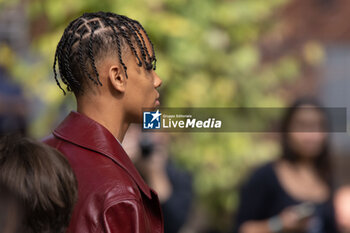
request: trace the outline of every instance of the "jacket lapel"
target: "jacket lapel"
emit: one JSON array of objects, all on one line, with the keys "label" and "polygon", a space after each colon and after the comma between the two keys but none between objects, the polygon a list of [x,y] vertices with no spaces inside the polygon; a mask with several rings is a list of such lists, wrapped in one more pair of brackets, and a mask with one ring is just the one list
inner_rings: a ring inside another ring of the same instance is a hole
[{"label": "jacket lapel", "polygon": [[95,121],[80,113],[72,111],[54,131],[53,134],[57,137],[75,144],[82,147],[92,150],[106,156],[122,167],[133,179],[146,196],[151,199],[151,194],[150,189],[144,181],[128,156],[117,140],[106,128]]}]

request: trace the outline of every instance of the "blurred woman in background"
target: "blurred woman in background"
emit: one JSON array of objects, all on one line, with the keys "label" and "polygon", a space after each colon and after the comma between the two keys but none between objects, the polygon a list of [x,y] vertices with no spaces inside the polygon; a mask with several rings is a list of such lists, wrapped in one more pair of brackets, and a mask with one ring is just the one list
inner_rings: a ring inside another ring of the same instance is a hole
[{"label": "blurred woman in background", "polygon": [[319,103],[312,99],[299,99],[288,109],[282,122],[281,132],[282,140],[282,155],[277,159],[258,168],[249,178],[242,187],[240,195],[240,202],[236,218],[235,232],[246,233],[302,232],[314,232],[335,233],[334,221],[328,204],[331,197],[331,166],[329,160],[329,140],[328,136],[329,125],[326,114]]}]

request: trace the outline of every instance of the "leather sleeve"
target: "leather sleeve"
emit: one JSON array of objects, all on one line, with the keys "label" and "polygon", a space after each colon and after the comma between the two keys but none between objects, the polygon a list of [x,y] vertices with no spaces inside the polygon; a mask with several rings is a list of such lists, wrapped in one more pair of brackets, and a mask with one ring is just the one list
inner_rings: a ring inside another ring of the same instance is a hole
[{"label": "leather sleeve", "polygon": [[146,226],[144,217],[145,215],[143,207],[137,200],[132,199],[128,200],[121,201],[108,207],[104,213],[104,231],[102,232],[109,233],[140,233],[149,232]]}]

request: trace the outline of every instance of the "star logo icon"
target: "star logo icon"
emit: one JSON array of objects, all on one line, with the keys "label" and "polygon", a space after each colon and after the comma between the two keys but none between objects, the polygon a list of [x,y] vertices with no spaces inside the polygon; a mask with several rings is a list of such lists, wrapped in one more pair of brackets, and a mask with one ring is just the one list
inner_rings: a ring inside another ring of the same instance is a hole
[{"label": "star logo icon", "polygon": [[158,109],[156,112],[151,114],[153,117],[151,121],[152,122],[155,120],[159,121],[159,116],[161,116],[161,112],[160,114]]},{"label": "star logo icon", "polygon": [[143,112],[143,129],[160,129],[161,127],[161,114],[158,109],[157,111],[151,112]]}]

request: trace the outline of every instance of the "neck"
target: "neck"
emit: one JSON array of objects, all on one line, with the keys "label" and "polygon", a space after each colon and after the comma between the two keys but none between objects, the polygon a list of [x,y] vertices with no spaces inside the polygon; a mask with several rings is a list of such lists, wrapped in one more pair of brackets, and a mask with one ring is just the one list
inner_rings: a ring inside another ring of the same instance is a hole
[{"label": "neck", "polygon": [[100,101],[87,97],[77,99],[77,111],[82,114],[92,119],[102,125],[103,125],[121,144],[123,140],[127,130],[130,124],[126,119],[123,111],[120,104],[114,103],[116,102],[111,103],[111,101]]}]

